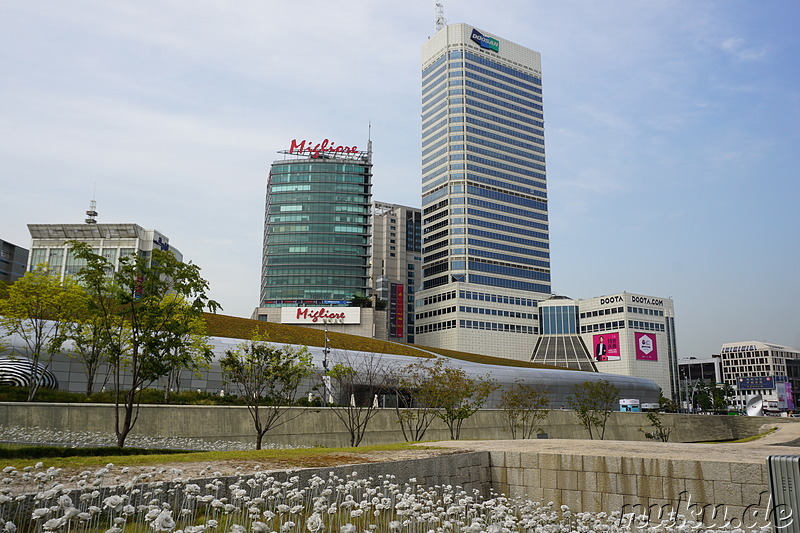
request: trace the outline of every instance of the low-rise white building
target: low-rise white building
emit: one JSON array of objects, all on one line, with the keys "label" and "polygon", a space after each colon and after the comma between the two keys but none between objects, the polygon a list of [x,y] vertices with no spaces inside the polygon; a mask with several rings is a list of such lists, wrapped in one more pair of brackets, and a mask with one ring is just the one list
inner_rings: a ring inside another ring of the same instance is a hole
[{"label": "low-rise white building", "polygon": [[723,344],[720,353],[722,380],[733,388],[734,394],[730,402],[730,407],[743,410],[749,398],[761,394],[764,409],[778,411],[795,410],[795,404],[792,384],[788,367],[794,362],[800,360],[800,349],[759,341],[744,341]]}]

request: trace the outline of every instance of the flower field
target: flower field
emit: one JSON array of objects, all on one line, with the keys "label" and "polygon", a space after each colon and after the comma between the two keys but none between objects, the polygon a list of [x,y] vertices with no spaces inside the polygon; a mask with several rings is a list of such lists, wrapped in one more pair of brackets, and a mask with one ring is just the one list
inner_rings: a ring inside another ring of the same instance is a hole
[{"label": "flower field", "polygon": [[343,477],[331,472],[325,477],[314,475],[305,484],[293,473],[258,472],[253,475],[230,478],[210,477],[201,481],[182,479],[180,470],[175,470],[172,482],[151,482],[147,473],[134,476],[124,483],[115,484],[128,469],[110,464],[96,470],[87,470],[67,480],[57,468],[45,468],[38,464],[20,469],[5,467],[0,484],[0,532],[132,533],[147,532],[218,533],[321,532],[344,533],[394,532],[423,533],[587,532],[650,531],[707,531],[699,524],[674,515],[659,523],[648,522],[645,517],[622,516],[618,513],[580,513],[561,507],[495,495],[484,500],[476,491],[470,492],[453,485],[421,486],[414,481],[399,484],[392,475],[363,479],[355,471]]}]

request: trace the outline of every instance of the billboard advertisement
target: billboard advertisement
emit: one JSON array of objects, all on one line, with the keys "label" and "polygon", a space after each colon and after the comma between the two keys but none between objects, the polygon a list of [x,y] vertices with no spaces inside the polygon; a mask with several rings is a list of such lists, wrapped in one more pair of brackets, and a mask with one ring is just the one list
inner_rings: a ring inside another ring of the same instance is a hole
[{"label": "billboard advertisement", "polygon": [[389,303],[390,336],[397,338],[402,338],[404,333],[405,301],[405,293],[403,284],[392,283],[390,286],[390,305]]},{"label": "billboard advertisement", "polygon": [[283,307],[281,310],[281,323],[288,324],[361,324],[361,307]]},{"label": "billboard advertisement", "polygon": [[607,361],[620,360],[621,356],[620,351],[619,333],[615,332],[613,333],[608,333],[593,336],[593,347],[595,360],[600,361]]},{"label": "billboard advertisement", "polygon": [[776,379],[771,376],[746,376],[737,378],[737,390],[744,390],[775,389],[776,387]]},{"label": "billboard advertisement", "polygon": [[640,360],[657,361],[658,359],[656,340],[656,335],[651,333],[636,332],[634,336],[635,338],[636,360]]}]

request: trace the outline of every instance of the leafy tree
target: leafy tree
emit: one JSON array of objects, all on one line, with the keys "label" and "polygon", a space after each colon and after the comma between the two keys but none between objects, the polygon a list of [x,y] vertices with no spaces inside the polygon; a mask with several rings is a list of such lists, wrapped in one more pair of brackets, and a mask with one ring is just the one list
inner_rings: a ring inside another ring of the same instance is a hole
[{"label": "leafy tree", "polygon": [[253,421],[256,432],[256,449],[261,449],[264,435],[269,431],[293,419],[284,419],[288,407],[295,402],[297,391],[302,379],[311,375],[313,368],[311,357],[306,347],[295,349],[288,345],[281,348],[264,341],[255,333],[252,340],[239,344],[236,349],[226,351],[225,356],[220,362],[226,380],[236,385],[242,398],[246,404]]},{"label": "leafy tree", "polygon": [[72,343],[68,356],[79,361],[83,368],[86,379],[86,395],[93,394],[98,373],[101,366],[105,361],[110,348],[108,339],[99,317],[89,312],[88,306],[84,306],[74,321],[63,324],[65,328],[65,338]]},{"label": "leafy tree", "polygon": [[357,294],[353,294],[353,295],[350,301],[350,306],[355,307],[368,308],[372,308],[372,299],[368,296],[361,295]]},{"label": "leafy tree", "polygon": [[437,359],[435,361],[421,360],[400,369],[396,373],[394,379],[398,394],[398,400],[395,406],[396,414],[404,437],[407,442],[421,441],[432,423],[437,417],[440,401],[440,390],[432,377],[432,370],[437,363],[441,365],[441,360]]},{"label": "leafy tree", "polygon": [[[338,397],[338,401],[330,406],[332,410],[348,431],[350,446],[355,447],[359,446],[363,438],[370,420],[377,414],[379,408],[377,400],[377,396],[387,387],[389,379],[389,372],[380,355],[366,354],[355,356],[346,351],[338,355],[341,360],[335,364],[327,374]],[[322,376],[323,382],[326,376]]]},{"label": "leafy tree", "polygon": [[603,440],[607,421],[610,414],[619,400],[620,391],[617,387],[607,380],[587,381],[573,386],[573,394],[568,397],[568,403],[575,413],[581,425],[588,431],[590,439],[594,439],[596,429],[599,440]]},{"label": "leafy tree", "polygon": [[652,440],[657,440],[663,442],[668,442],[673,428],[667,427],[664,426],[659,413],[655,411],[651,411],[646,414],[652,426],[652,431],[648,432],[640,428],[640,430],[644,433],[646,438]]},{"label": "leafy tree", "polygon": [[678,403],[664,396],[663,392],[664,391],[660,390],[659,397],[659,405],[662,412],[677,412],[681,409]]},{"label": "leafy tree", "polygon": [[500,406],[511,430],[512,438],[530,439],[540,424],[548,415],[549,398],[547,394],[530,385],[526,385],[518,381],[502,392]]},{"label": "leafy tree", "polygon": [[7,298],[0,299],[0,325],[8,336],[17,334],[25,344],[25,354],[31,363],[31,378],[28,396],[28,401],[32,401],[44,378],[45,372],[51,365],[53,356],[61,350],[62,345],[66,339],[64,325],[74,319],[85,300],[85,294],[77,283],[69,278],[62,281],[57,277],[50,274],[46,265],[39,265],[31,272],[27,272],[13,284],[9,286]]},{"label": "leafy tree", "polygon": [[[97,254],[85,243],[73,241],[71,253],[86,265],[78,271],[78,276],[90,296],[90,307],[97,319],[108,346],[107,360],[112,378],[115,396],[115,432],[118,446],[122,447],[138,419],[140,390],[169,373],[170,369],[183,368],[186,363],[184,350],[189,350],[187,339],[187,318],[200,315],[204,309],[217,310],[220,305],[207,297],[208,283],[200,275],[200,268],[193,264],[180,262],[171,252],[155,249],[148,256],[130,255],[119,259],[119,268],[115,270],[107,258]],[[206,353],[196,354],[201,357]]]},{"label": "leafy tree", "polygon": [[450,432],[451,440],[459,440],[463,421],[471,416],[481,408],[490,394],[500,386],[487,376],[475,379],[468,377],[466,371],[444,364],[440,358],[432,367],[430,376],[431,386],[436,388],[438,392],[435,399],[437,410],[436,415],[444,421]]}]

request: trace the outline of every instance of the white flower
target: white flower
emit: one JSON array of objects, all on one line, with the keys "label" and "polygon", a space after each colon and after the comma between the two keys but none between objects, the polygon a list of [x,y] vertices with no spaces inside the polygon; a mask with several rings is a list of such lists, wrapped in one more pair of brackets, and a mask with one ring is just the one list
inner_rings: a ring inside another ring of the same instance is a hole
[{"label": "white flower", "polygon": [[244,526],[237,524],[233,524],[230,529],[228,533],[245,533],[246,531],[244,527]]},{"label": "white flower", "polygon": [[12,522],[10,521],[6,521],[3,530],[6,533],[14,533],[18,530],[17,529],[16,525]]},{"label": "white flower", "polygon": [[323,522],[322,518],[319,513],[316,512],[307,518],[306,523],[306,527],[310,532],[314,533],[320,530],[323,526]]},{"label": "white flower", "polygon": [[125,500],[122,496],[114,494],[114,495],[109,496],[103,500],[103,506],[107,508],[111,509],[115,511],[119,511],[124,504]]},{"label": "white flower", "polygon": [[344,525],[340,528],[341,533],[355,533],[356,529],[356,527],[352,524],[348,523]]},{"label": "white flower", "polygon": [[175,522],[172,516],[172,512],[170,511],[164,510],[156,517],[150,525],[155,531],[170,531],[175,528]]},{"label": "white flower", "polygon": [[32,516],[33,519],[36,520],[40,519],[49,514],[50,510],[47,508],[38,508],[33,511]]},{"label": "white flower", "polygon": [[66,520],[62,517],[54,518],[46,521],[43,526],[45,531],[53,531],[62,527],[66,524]]},{"label": "white flower", "polygon": [[251,522],[251,533],[268,533],[272,530],[268,525],[263,522],[257,521]]}]

